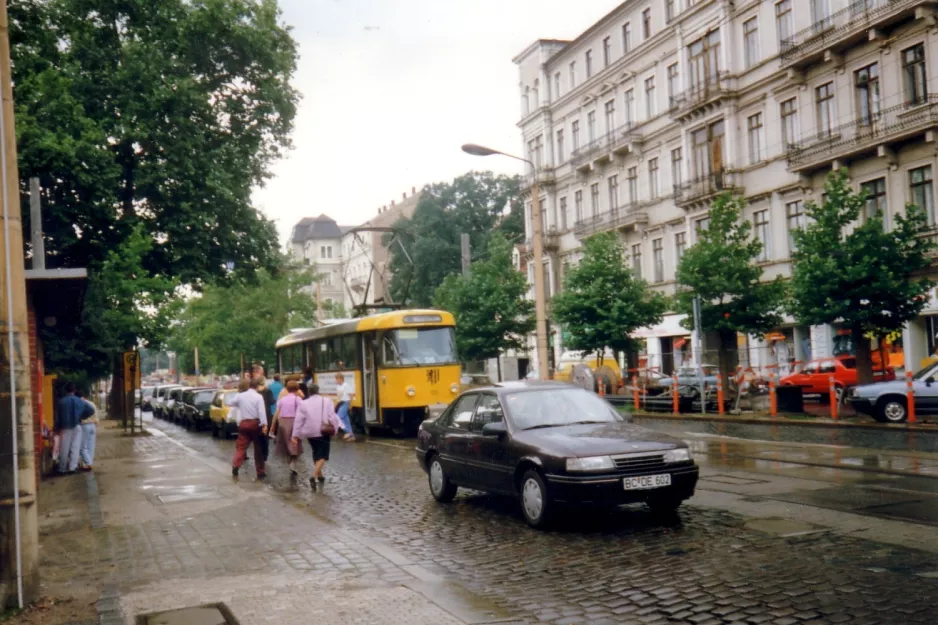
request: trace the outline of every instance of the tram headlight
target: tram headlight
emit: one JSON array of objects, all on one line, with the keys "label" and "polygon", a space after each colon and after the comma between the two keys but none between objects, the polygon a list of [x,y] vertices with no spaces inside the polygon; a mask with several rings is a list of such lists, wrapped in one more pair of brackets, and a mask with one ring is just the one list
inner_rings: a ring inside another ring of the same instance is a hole
[{"label": "tram headlight", "polygon": [[457,394],[459,391],[459,385],[455,384],[452,384],[450,388],[452,394]]},{"label": "tram headlight", "polygon": [[406,392],[409,397],[414,397],[416,394],[416,390],[413,386],[409,386],[408,388],[407,386]]}]

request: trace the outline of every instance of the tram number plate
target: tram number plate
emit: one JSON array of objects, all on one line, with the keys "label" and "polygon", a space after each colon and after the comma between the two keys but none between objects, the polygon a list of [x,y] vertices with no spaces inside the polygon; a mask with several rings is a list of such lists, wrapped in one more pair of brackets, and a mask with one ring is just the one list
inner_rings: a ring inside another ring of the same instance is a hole
[{"label": "tram number plate", "polygon": [[636,490],[651,489],[669,486],[671,485],[671,474],[659,474],[655,475],[623,478],[623,485],[625,490]]}]

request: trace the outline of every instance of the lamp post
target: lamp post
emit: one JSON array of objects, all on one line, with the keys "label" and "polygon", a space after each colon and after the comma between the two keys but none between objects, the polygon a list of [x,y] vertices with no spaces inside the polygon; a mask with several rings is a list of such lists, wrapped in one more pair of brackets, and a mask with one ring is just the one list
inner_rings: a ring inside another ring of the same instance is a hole
[{"label": "lamp post", "polygon": [[480,156],[501,155],[521,161],[530,165],[534,175],[531,189],[532,197],[532,221],[533,261],[535,265],[534,277],[535,297],[536,334],[536,345],[538,368],[538,378],[544,380],[549,379],[549,367],[546,304],[543,263],[542,218],[540,206],[539,190],[536,166],[532,161],[517,156],[474,144],[464,144],[461,149],[469,155]]}]

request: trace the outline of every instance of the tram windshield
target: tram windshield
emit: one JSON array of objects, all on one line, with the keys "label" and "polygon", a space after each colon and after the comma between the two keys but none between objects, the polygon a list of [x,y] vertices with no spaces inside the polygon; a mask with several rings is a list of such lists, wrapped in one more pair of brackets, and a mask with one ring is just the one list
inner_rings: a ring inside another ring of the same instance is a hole
[{"label": "tram windshield", "polygon": [[454,329],[450,327],[437,327],[433,328],[402,328],[385,334],[383,342],[383,363],[387,366],[407,366],[441,364],[458,362],[455,345]]}]

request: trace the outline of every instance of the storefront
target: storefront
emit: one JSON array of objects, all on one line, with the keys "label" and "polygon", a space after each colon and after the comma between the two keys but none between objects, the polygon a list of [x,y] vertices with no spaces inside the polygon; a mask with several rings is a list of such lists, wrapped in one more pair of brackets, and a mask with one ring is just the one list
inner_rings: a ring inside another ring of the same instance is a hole
[{"label": "storefront", "polygon": [[663,318],[662,322],[654,326],[642,328],[632,333],[632,338],[645,340],[645,351],[640,354],[639,367],[659,371],[666,375],[670,375],[678,368],[682,366],[689,366],[693,361],[693,356],[690,338],[691,332],[680,324],[688,317],[684,315],[668,315]]}]

